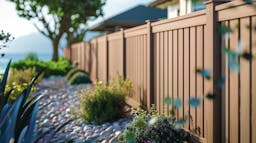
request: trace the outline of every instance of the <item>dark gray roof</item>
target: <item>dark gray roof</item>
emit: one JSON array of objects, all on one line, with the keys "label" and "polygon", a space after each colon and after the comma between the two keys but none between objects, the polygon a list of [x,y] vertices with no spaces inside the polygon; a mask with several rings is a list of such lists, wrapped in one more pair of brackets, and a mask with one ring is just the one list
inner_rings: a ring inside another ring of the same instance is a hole
[{"label": "dark gray roof", "polygon": [[135,7],[119,14],[110,18],[91,28],[91,30],[98,31],[114,31],[116,27],[128,28],[140,25],[145,23],[146,20],[150,20],[155,21],[160,19],[161,18],[166,18],[167,16],[167,11],[165,10],[160,9],[151,7],[143,6],[144,5],[139,5]]}]

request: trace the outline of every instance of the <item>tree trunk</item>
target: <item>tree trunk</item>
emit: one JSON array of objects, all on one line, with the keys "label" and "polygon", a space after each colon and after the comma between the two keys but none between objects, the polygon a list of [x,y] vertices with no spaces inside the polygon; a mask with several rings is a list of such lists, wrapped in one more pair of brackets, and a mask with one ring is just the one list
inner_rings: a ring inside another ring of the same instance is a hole
[{"label": "tree trunk", "polygon": [[57,62],[59,57],[58,53],[59,39],[56,39],[52,40],[53,47],[53,51],[52,60],[53,61]]}]

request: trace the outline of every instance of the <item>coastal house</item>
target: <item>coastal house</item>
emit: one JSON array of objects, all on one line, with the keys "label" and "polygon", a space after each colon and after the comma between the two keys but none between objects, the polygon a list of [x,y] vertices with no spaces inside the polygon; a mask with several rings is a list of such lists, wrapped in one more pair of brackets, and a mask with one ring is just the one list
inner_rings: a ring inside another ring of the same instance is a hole
[{"label": "coastal house", "polygon": [[138,6],[132,8],[118,14],[105,20],[94,26],[90,29],[91,31],[110,32],[119,31],[121,27],[122,28],[126,29],[144,24],[146,20],[156,21],[160,19],[167,18],[167,11],[164,9],[162,9],[154,7],[150,7],[142,5],[138,5]]},{"label": "coastal house", "polygon": [[168,18],[173,18],[179,16],[180,16],[194,12],[200,10],[205,9],[205,5],[200,0],[195,2],[196,1],[190,0],[156,0],[149,4],[149,6],[156,8],[166,9],[167,11]]}]

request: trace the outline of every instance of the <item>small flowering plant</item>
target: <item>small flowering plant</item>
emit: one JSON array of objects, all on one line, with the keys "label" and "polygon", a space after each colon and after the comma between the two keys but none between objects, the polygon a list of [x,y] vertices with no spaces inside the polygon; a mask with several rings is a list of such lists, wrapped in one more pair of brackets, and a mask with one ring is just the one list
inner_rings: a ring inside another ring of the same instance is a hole
[{"label": "small flowering plant", "polygon": [[153,121],[155,121],[155,123],[146,128],[146,130],[137,136],[135,140],[135,143],[149,143],[147,142],[154,143],[183,143],[183,141],[185,141],[188,135],[184,130],[180,128],[176,128],[175,125],[174,120],[172,120],[166,117],[162,116],[157,118],[152,118]]},{"label": "small flowering plant", "polygon": [[135,110],[135,116],[132,122],[126,126],[126,130],[123,132],[119,138],[119,142],[122,143],[182,143],[185,141],[190,141],[191,134],[178,126],[176,126],[180,123],[174,118],[165,116],[166,115],[160,115],[155,112],[147,112],[140,109]]}]

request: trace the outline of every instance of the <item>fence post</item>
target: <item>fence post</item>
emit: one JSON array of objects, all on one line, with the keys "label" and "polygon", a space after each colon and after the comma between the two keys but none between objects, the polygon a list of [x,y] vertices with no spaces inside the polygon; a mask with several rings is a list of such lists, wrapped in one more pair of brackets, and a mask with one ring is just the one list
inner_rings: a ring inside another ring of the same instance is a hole
[{"label": "fence post", "polygon": [[221,52],[220,35],[217,31],[218,25],[217,13],[215,10],[216,5],[220,3],[227,2],[226,0],[209,0],[205,2],[206,8],[206,22],[205,37],[204,64],[204,68],[212,72],[212,80],[209,81],[205,80],[205,84],[204,89],[206,95],[209,92],[214,94],[216,98],[213,100],[205,100],[204,105],[205,103],[205,117],[206,119],[204,123],[205,129],[205,136],[207,140],[207,143],[215,143],[224,141],[220,138],[226,133],[224,132],[221,126],[221,113],[222,115],[221,106],[221,90],[214,83],[214,81],[218,80],[221,76]]},{"label": "fence post", "polygon": [[152,104],[154,104],[154,48],[153,44],[154,46],[153,40],[154,42],[153,36],[151,22],[150,20],[146,20],[147,26],[147,49],[148,47],[147,54],[147,71],[147,89],[148,89],[147,94],[147,107],[148,111],[150,109]]},{"label": "fence post", "polygon": [[96,59],[95,57],[96,63],[96,82],[100,81],[99,80],[99,72],[98,69],[99,71],[99,66],[98,53],[99,49],[98,51],[99,47],[98,46],[98,38],[95,38],[95,42],[96,54]]},{"label": "fence post", "polygon": [[69,54],[70,58],[69,56],[71,63],[73,63],[73,61],[72,57],[73,59],[72,54],[72,46],[71,44],[69,48],[69,52],[70,56]]},{"label": "fence post", "polygon": [[123,76],[125,80],[126,78],[126,43],[124,33],[124,29],[123,28],[119,29],[121,30],[121,39],[122,43],[123,55]]},{"label": "fence post", "polygon": [[109,82],[109,49],[108,40],[108,36],[106,33],[105,37],[106,43],[105,42],[106,46],[106,60],[107,58],[106,63],[106,84],[110,83]]}]

